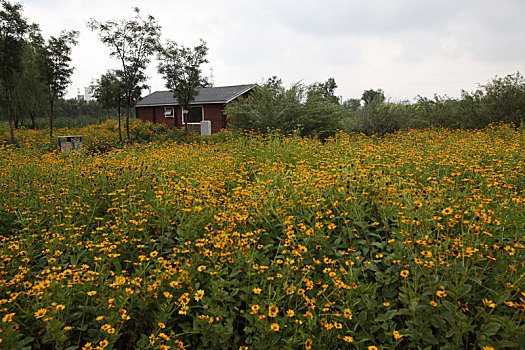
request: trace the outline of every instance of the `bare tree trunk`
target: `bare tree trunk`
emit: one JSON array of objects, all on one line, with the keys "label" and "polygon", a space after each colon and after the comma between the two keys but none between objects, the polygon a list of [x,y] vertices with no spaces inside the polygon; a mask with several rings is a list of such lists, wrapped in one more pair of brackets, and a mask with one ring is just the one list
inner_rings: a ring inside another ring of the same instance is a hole
[{"label": "bare tree trunk", "polygon": [[36,123],[35,114],[34,112],[30,110],[29,112],[31,120],[31,129],[36,130]]},{"label": "bare tree trunk", "polygon": [[[188,123],[189,113],[188,106],[186,105],[183,107],[182,116],[184,120],[185,128],[185,133],[188,134]],[[184,112],[185,111],[188,113],[184,114]]]},{"label": "bare tree trunk", "polygon": [[14,136],[14,127],[13,116],[9,98],[9,94],[7,88],[5,90],[5,97],[6,105],[8,116],[9,123],[10,127],[10,143],[13,144],[14,144],[15,141]]},{"label": "bare tree trunk", "polygon": [[53,136],[53,123],[54,105],[54,98],[50,98],[50,117],[49,121],[50,129],[50,139],[52,142]]},{"label": "bare tree trunk", "polygon": [[120,100],[119,103],[117,110],[118,118],[118,126],[119,142],[122,143],[122,139],[121,122],[121,111]]},{"label": "bare tree trunk", "polygon": [[128,143],[131,143],[131,139],[129,125],[129,117],[131,108],[130,105],[131,103],[129,93],[128,96],[126,98],[127,105],[126,116],[126,129],[127,133]]}]

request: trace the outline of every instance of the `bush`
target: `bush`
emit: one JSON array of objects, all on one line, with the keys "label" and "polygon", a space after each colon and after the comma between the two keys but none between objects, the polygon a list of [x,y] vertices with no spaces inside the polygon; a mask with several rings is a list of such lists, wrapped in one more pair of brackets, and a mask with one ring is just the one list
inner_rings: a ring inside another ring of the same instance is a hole
[{"label": "bush", "polygon": [[274,77],[267,80],[265,84],[255,87],[253,93],[246,98],[230,104],[226,107],[225,112],[233,127],[265,133],[269,130],[278,130],[285,135],[297,132],[304,136],[317,136],[323,138],[330,136],[339,128],[339,124],[343,111],[341,107],[333,101],[332,95],[328,96],[321,91],[315,91],[323,84],[315,84],[308,87],[298,83],[293,85],[287,90],[280,79]]},{"label": "bush", "polygon": [[461,106],[463,114],[462,126],[472,128],[481,128],[491,123],[500,122],[519,124],[522,122],[525,116],[525,78],[518,72],[502,78],[496,78],[484,85],[480,85],[478,89],[471,93],[463,91],[462,96]]}]

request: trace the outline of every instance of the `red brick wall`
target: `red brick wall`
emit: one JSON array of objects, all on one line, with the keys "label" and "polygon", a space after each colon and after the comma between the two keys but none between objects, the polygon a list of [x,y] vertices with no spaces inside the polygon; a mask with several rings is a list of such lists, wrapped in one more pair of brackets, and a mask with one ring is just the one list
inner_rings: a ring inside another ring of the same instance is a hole
[{"label": "red brick wall", "polygon": [[225,117],[222,112],[225,105],[219,104],[210,104],[208,105],[204,105],[204,120],[211,120],[211,130],[212,134],[218,132],[226,126],[226,121]]},{"label": "red brick wall", "polygon": [[[157,106],[153,107],[136,107],[136,112],[137,118],[143,121],[148,122],[163,124],[167,125],[171,130],[175,127],[179,128],[183,128],[184,126],[182,122],[182,111],[180,106]],[[221,104],[203,104],[204,114],[204,120],[211,120],[211,125],[212,133],[215,133],[226,127],[228,121],[223,112],[225,105]],[[166,118],[164,115],[165,107],[174,107],[174,118]],[[194,130],[200,134],[200,125],[188,125]],[[238,98],[246,98],[251,92],[250,90]]]},{"label": "red brick wall", "polygon": [[159,124],[164,124],[168,126],[168,128],[173,129],[177,122],[177,127],[180,127],[181,123],[180,121],[181,117],[180,107],[174,105],[174,117],[167,118],[164,116],[165,110],[164,106],[157,106],[155,107],[136,107],[136,112],[137,118],[143,121],[148,122]]}]

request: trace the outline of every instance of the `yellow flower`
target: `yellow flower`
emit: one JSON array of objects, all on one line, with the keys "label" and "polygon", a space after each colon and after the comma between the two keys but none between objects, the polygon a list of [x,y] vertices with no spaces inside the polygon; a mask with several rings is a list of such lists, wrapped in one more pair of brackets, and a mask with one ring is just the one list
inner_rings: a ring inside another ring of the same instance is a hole
[{"label": "yellow flower", "polygon": [[205,270],[206,268],[206,266],[205,265],[201,265],[196,269],[200,272],[201,272]]},{"label": "yellow flower", "polygon": [[200,301],[204,295],[204,291],[199,289],[195,294],[194,298],[196,301]]},{"label": "yellow flower", "polygon": [[400,273],[400,275],[404,278],[405,278],[409,275],[409,271],[407,270],[402,270]]},{"label": "yellow flower", "polygon": [[368,348],[366,349],[371,350],[377,350],[379,349],[375,346],[368,346]]},{"label": "yellow flower", "polygon": [[164,323],[159,322],[158,324],[159,328],[164,329],[166,327]]},{"label": "yellow flower", "polygon": [[90,291],[88,292],[87,293],[88,296],[93,296],[97,294],[97,291]]},{"label": "yellow flower", "polygon": [[62,330],[68,331],[72,329],[72,327],[70,326],[66,326],[62,328],[64,329]]},{"label": "yellow flower", "polygon": [[39,319],[40,318],[44,317],[46,315],[47,311],[47,309],[42,308],[40,309],[34,313],[35,318]]},{"label": "yellow flower", "polygon": [[447,215],[449,215],[453,213],[453,209],[452,209],[449,207],[446,208],[442,210],[442,214]]},{"label": "yellow flower", "polygon": [[108,341],[107,340],[103,340],[101,341],[100,341],[99,345],[104,348],[108,345]]},{"label": "yellow flower", "polygon": [[489,300],[485,298],[483,301],[484,305],[491,308],[495,308],[496,304],[491,300]]},{"label": "yellow flower", "polygon": [[436,292],[436,295],[441,298],[447,296],[447,294],[445,290],[440,290]]},{"label": "yellow flower", "polygon": [[434,301],[430,301],[430,304],[434,307],[438,306],[436,305],[438,304]]},{"label": "yellow flower", "polygon": [[268,316],[271,317],[276,317],[279,311],[279,310],[278,306],[274,305],[270,305],[269,307]]},{"label": "yellow flower", "polygon": [[65,309],[65,305],[60,304],[56,306],[56,310],[60,311]]},{"label": "yellow flower", "polygon": [[286,311],[286,314],[290,317],[294,317],[295,315],[295,311],[290,309]]},{"label": "yellow flower", "polygon": [[393,331],[393,338],[394,336],[395,340],[398,340],[402,338],[404,336],[402,335],[397,331]]},{"label": "yellow flower", "polygon": [[305,342],[305,349],[307,350],[311,350],[313,341],[312,339],[308,338]]},{"label": "yellow flower", "polygon": [[353,317],[350,309],[344,309],[344,317],[350,320],[353,318],[351,317]]},{"label": "yellow flower", "polygon": [[253,288],[253,290],[252,290],[254,294],[260,294],[262,290],[259,288]]},{"label": "yellow flower", "polygon": [[353,337],[349,336],[345,336],[343,339],[345,342],[350,343],[354,341]]},{"label": "yellow flower", "polygon": [[391,305],[390,304],[389,302],[383,302],[383,306],[387,307]]},{"label": "yellow flower", "polygon": [[271,326],[271,329],[276,332],[278,332],[280,328],[279,324],[275,323],[274,322]]},{"label": "yellow flower", "polygon": [[16,314],[14,313],[8,313],[10,314],[6,314],[2,319],[2,322],[6,323],[11,322],[13,317]]},{"label": "yellow flower", "polygon": [[422,255],[426,258],[428,258],[432,257],[432,252],[428,251],[422,251],[421,254]]}]

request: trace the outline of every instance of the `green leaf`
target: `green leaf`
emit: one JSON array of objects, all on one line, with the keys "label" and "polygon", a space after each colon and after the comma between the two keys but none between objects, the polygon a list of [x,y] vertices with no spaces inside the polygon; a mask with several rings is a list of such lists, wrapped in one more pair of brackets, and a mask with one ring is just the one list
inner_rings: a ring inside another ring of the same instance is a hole
[{"label": "green leaf", "polygon": [[501,326],[502,325],[496,322],[494,322],[487,324],[483,329],[483,334],[490,337],[491,336],[495,335],[500,328]]},{"label": "green leaf", "polygon": [[431,345],[436,345],[438,342],[433,333],[431,329],[428,328],[423,331],[421,339],[428,343],[433,344]]}]

